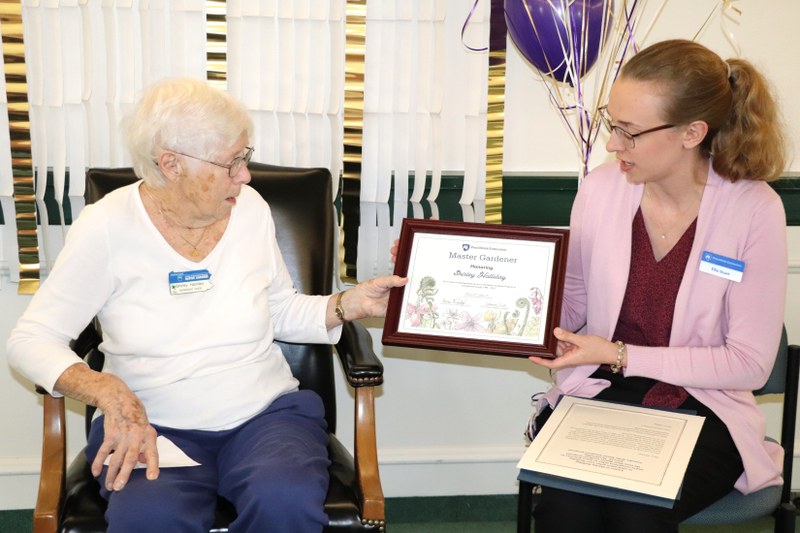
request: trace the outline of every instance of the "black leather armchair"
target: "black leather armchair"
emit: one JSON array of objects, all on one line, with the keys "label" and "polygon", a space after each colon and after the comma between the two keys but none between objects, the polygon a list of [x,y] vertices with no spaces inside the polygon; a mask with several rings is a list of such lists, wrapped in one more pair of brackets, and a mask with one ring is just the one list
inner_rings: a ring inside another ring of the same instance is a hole
[{"label": "black leather armchair", "polygon": [[[383,368],[372,349],[372,340],[365,328],[357,323],[347,323],[336,349],[348,382],[355,392],[355,459],[335,436],[336,418],[335,379],[331,345],[280,344],[301,388],[314,389],[324,400],[329,431],[330,486],[325,505],[329,520],[326,532],[384,531],[385,525],[384,500],[378,470],[375,429],[374,387],[383,383]],[[280,248],[298,291],[310,294],[330,294],[334,277],[334,217],[330,172],[326,169],[302,169],[251,163],[252,186],[269,202],[274,218]],[[101,533],[107,531],[104,516],[106,501],[99,495],[99,485],[91,475],[90,466],[82,453],[67,467],[65,451],[65,411],[63,399],[44,394],[44,436],[40,487],[34,515],[34,533]],[[114,169],[89,169],[86,178],[86,202],[93,203],[112,190],[137,180],[131,168]],[[104,356],[98,348],[102,333],[91,323],[71,347],[95,369],[102,368]],[[219,498],[213,532],[226,532],[228,523],[237,515],[231,503]],[[94,408],[87,408],[87,432]]]}]

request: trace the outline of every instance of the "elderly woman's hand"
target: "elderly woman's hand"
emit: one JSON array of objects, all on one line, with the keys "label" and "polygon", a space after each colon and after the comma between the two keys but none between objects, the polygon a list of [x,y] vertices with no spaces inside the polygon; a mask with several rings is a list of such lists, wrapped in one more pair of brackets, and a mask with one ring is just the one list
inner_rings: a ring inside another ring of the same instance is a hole
[{"label": "elderly woman's hand", "polygon": [[370,317],[380,317],[385,316],[389,294],[392,288],[405,286],[408,278],[392,275],[390,276],[380,276],[358,284],[353,288],[331,297],[328,305],[327,326],[334,327],[342,322],[336,312],[337,300],[346,321]]},{"label": "elderly woman's hand", "polygon": [[150,424],[143,405],[137,396],[121,382],[122,387],[117,387],[117,392],[98,405],[104,414],[104,440],[92,465],[92,472],[96,477],[100,475],[105,460],[110,455],[105,483],[108,491],[119,491],[126,485],[135,466],[140,462],[146,465],[146,477],[151,480],[156,479],[159,473],[158,462],[158,454],[156,444],[157,432]]},{"label": "elderly woman's hand", "polygon": [[[585,365],[616,364],[618,349],[617,345],[600,336],[578,334],[570,332],[562,328],[554,328],[554,334],[558,340],[556,358],[551,359],[534,356],[528,357],[533,362],[551,369],[558,369]],[[627,361],[623,359],[622,366],[626,366]]]},{"label": "elderly woman's hand", "polygon": [[146,465],[146,478],[152,480],[159,476],[159,462],[156,444],[157,432],[150,424],[143,404],[124,382],[114,375],[94,371],[84,364],[75,364],[64,371],[55,384],[55,389],[66,395],[88,404],[97,406],[104,415],[104,439],[91,466],[92,475],[100,477],[105,462],[110,456],[105,483],[108,491],[119,491],[126,485],[133,469],[140,462]]}]

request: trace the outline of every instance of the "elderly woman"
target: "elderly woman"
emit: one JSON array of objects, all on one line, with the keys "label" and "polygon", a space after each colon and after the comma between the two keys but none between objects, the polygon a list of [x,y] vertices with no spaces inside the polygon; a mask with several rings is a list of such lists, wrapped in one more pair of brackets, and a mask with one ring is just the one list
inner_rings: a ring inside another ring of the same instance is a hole
[{"label": "elderly woman", "polygon": [[[97,203],[86,207],[74,224],[55,266],[7,341],[10,363],[28,378],[48,390],[98,407],[103,414],[93,421],[86,454],[108,500],[109,531],[169,531],[209,531],[218,494],[232,501],[239,518],[229,527],[231,532],[319,532],[328,521],[323,509],[328,483],[327,437],[321,399],[312,392],[301,391],[275,341],[330,343],[338,341],[343,316],[350,320],[384,313],[389,290],[406,282],[397,276],[375,278],[337,296],[309,296],[296,293],[276,243],[274,223],[267,203],[248,185],[252,122],[245,108],[236,100],[198,80],[184,79],[163,82],[146,91],[127,122],[126,131],[135,169],[141,181],[111,193]],[[67,346],[95,316],[102,326],[106,369],[102,372],[92,371]],[[170,440],[200,466],[160,469],[156,436]],[[138,461],[147,468],[134,469]]]}]

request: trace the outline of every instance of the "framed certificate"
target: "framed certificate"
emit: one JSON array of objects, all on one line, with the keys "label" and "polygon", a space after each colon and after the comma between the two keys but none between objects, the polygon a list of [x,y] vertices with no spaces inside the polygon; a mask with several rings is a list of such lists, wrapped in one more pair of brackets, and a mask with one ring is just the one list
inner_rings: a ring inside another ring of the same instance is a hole
[{"label": "framed certificate", "polygon": [[394,273],[410,278],[406,286],[391,290],[382,338],[386,345],[437,349],[519,357],[538,356],[555,357],[556,340],[552,333],[560,317],[567,254],[568,230],[543,228],[429,220],[405,219],[402,226]]}]

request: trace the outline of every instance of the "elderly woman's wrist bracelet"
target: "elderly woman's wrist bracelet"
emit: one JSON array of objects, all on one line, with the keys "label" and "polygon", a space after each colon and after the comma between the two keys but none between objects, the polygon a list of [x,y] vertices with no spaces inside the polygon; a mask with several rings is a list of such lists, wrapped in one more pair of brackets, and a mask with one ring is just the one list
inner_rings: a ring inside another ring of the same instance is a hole
[{"label": "elderly woman's wrist bracelet", "polygon": [[610,365],[610,369],[612,373],[619,373],[622,368],[623,362],[626,352],[626,345],[620,340],[616,341],[617,349],[617,355],[615,364]]}]

